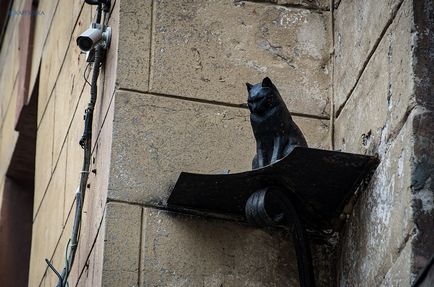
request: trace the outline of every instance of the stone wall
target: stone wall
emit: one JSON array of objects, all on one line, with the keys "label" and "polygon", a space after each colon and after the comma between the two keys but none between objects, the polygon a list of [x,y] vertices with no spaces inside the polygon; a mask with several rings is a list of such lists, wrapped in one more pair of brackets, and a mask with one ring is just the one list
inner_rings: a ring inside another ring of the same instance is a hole
[{"label": "stone wall", "polygon": [[[245,82],[257,83],[267,76],[272,78],[305,135],[311,147],[329,148],[330,72],[330,15],[326,1],[281,1],[277,4],[264,1],[174,1],[154,0],[140,1],[124,0],[120,2],[120,14],[117,86],[114,103],[113,140],[108,198],[103,274],[104,286],[296,286],[298,279],[296,262],[290,236],[279,230],[261,230],[229,221],[177,214],[167,211],[166,204],[169,193],[181,171],[208,173],[234,172],[251,169],[251,161],[255,151],[255,144],[250,125]],[[330,286],[332,281],[331,268],[327,263],[331,255],[327,250],[319,248],[314,254],[318,276],[319,286]],[[119,252],[126,255],[119,259]]]},{"label": "stone wall", "polygon": [[[84,76],[89,77],[89,68],[85,73],[86,65],[85,56],[81,54],[75,42],[78,35],[88,27],[95,15],[94,8],[79,0],[42,1],[38,4],[35,18],[34,39],[31,62],[30,93],[36,85],[39,76],[35,178],[32,241],[29,278],[29,286],[54,286],[57,281],[55,274],[48,269],[44,259],[48,258],[60,272],[63,267],[66,245],[71,234],[75,207],[74,198],[79,182],[83,158],[83,151],[78,143],[84,128],[83,114],[90,96],[90,88],[85,82]],[[100,286],[102,264],[103,216],[106,203],[112,124],[112,109],[110,105],[114,89],[114,81],[112,77],[116,68],[116,49],[108,53],[106,66],[109,70],[104,70],[99,84],[99,95],[94,123],[94,142],[92,169],[96,169],[96,174],[92,173],[90,177],[90,186],[84,207],[83,222],[76,261],[70,277],[70,286]],[[0,196],[2,195],[6,172],[10,162],[18,134],[14,129],[17,110],[16,105],[19,74],[26,71],[19,70],[19,50],[18,46],[19,26],[22,17],[31,17],[18,14],[10,17],[0,55],[2,69],[0,74],[2,91],[0,115],[1,119]],[[14,1],[13,11],[23,11],[24,1]],[[111,22],[115,27],[116,21],[114,17]]]},{"label": "stone wall", "polygon": [[[383,1],[335,0],[332,14],[328,0],[211,1],[123,0],[116,3],[109,22],[113,30],[113,38],[100,79],[94,126],[93,158],[86,200],[78,254],[71,276],[70,286],[293,286],[298,284],[297,268],[290,235],[280,230],[254,228],[231,221],[183,215],[168,211],[166,204],[169,193],[181,171],[204,173],[236,172],[250,169],[255,146],[247,108],[245,82],[257,83],[267,75],[274,81],[311,147],[339,150],[380,156],[381,163],[366,188],[358,192],[354,206],[348,208],[347,220],[335,249],[314,242],[313,254],[318,286],[408,286],[425,264],[434,248],[432,229],[433,215],[433,99],[433,5],[428,1],[395,0]],[[73,202],[82,164],[82,151],[78,144],[83,128],[83,113],[89,98],[89,88],[84,79],[86,63],[75,44],[76,37],[87,28],[95,14],[93,8],[80,1],[41,1],[37,9],[45,13],[37,17],[30,73],[30,88],[35,87],[39,76],[35,181],[30,286],[54,286],[56,279],[43,260],[49,258],[58,269],[62,268],[65,248],[72,228]],[[4,96],[0,97],[0,199],[3,193],[6,174],[18,136],[15,126],[19,71],[18,32],[19,18],[11,17],[0,56],[0,84]],[[24,1],[14,1],[14,10],[22,9]]]},{"label": "stone wall", "polygon": [[[83,159],[83,152],[78,142],[83,131],[83,114],[90,96],[90,87],[85,83],[84,76],[89,77],[89,70],[85,72],[86,65],[85,56],[81,54],[75,43],[77,36],[87,28],[95,16],[94,8],[84,4],[83,1],[61,1],[54,5],[52,1],[41,1],[38,9],[50,10],[55,6],[49,28],[41,31],[48,32],[42,51],[40,61],[40,78],[38,112],[38,138],[37,142],[34,217],[30,278],[31,286],[53,286],[58,279],[51,271],[46,269],[43,259],[47,257],[52,259],[55,266],[60,269],[63,265],[66,244],[71,235],[74,212],[74,196],[78,186]],[[109,106],[111,94],[106,70],[99,81],[99,94],[94,123],[94,145],[91,169],[95,169],[97,173],[91,173],[89,182],[90,186],[84,206],[83,220],[77,257],[71,274],[70,285],[91,286],[99,286],[102,262],[102,244],[103,234],[100,234],[105,206],[108,176],[104,169],[108,171],[111,127],[110,121],[104,122],[106,118],[110,119],[111,110]],[[106,67],[110,70],[115,69],[109,55]],[[37,45],[34,50],[35,58],[39,50]],[[35,33],[39,31],[37,21]],[[46,25],[47,20],[39,24]]]},{"label": "stone wall", "polygon": [[431,116],[432,104],[426,95],[432,95],[432,68],[433,58],[426,58],[426,51],[422,52],[420,45],[428,43],[422,38],[432,34],[432,13],[432,5],[427,1],[369,1],[341,1],[335,12],[334,104],[336,112],[334,136],[336,149],[379,156],[381,162],[367,188],[361,191],[342,234],[340,249],[338,278],[340,286],[409,286],[434,250],[432,244],[433,187],[430,183],[433,169],[432,147],[433,130],[428,123]]},{"label": "stone wall", "polygon": [[[237,285],[266,286],[297,284],[297,270],[291,241],[284,232],[276,230],[260,230],[232,222],[180,215],[166,211],[166,202],[169,191],[181,171],[216,173],[229,169],[233,172],[249,169],[254,152],[254,144],[245,103],[247,95],[244,82],[257,82],[266,76],[272,77],[312,147],[329,148],[330,70],[330,13],[326,11],[328,3],[305,1],[281,1],[277,3],[259,3],[223,0],[206,2],[192,1],[124,1],[117,3],[109,20],[114,34],[101,77],[94,127],[93,172],[90,177],[77,256],[70,278],[70,286],[175,286],[203,286]],[[86,62],[75,45],[75,38],[85,29],[95,15],[91,8],[80,1],[39,1],[38,10],[44,14],[35,19],[35,32],[30,71],[30,88],[34,87],[39,75],[34,207],[30,277],[29,286],[54,286],[57,277],[45,265],[44,258],[50,259],[57,268],[62,269],[65,249],[71,231],[74,206],[73,198],[78,185],[83,153],[77,143],[83,130],[82,116],[89,97],[89,89],[83,78]],[[2,130],[1,146],[2,182],[18,135],[14,130],[17,66],[17,20],[11,18],[6,35],[10,44],[0,52],[5,68],[0,76],[7,96],[1,101]],[[331,254],[319,249],[314,255],[321,284],[328,287],[331,273],[321,266]],[[17,11],[22,4],[15,0]]]}]

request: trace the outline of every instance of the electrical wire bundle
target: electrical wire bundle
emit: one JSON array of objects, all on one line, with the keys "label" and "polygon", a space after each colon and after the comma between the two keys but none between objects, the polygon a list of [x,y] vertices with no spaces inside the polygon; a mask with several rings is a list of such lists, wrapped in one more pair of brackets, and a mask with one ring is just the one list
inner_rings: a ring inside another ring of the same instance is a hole
[{"label": "electrical wire bundle", "polygon": [[[80,236],[80,232],[83,207],[87,185],[91,160],[92,148],[92,131],[93,117],[97,96],[97,82],[107,46],[103,44],[97,44],[94,49],[93,66],[91,82],[90,100],[85,111],[84,121],[85,121],[83,134],[79,142],[84,152],[83,164],[80,179],[80,183],[75,196],[75,213],[72,234],[68,241],[65,253],[65,260],[63,269],[60,274],[48,259],[45,260],[51,270],[55,273],[58,278],[58,281],[55,287],[68,287],[68,278],[72,269],[74,262]],[[108,22],[108,19],[103,19],[105,23],[101,23],[102,13],[109,13],[110,1],[93,0],[85,0],[86,4],[97,5],[97,13],[96,22],[102,26]]]}]

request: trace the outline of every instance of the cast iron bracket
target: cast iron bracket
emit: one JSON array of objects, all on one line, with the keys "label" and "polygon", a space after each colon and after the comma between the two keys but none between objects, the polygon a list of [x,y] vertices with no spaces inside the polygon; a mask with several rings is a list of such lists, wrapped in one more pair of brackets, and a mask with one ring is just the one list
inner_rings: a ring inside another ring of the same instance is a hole
[{"label": "cast iron bracket", "polygon": [[211,216],[228,217],[244,221],[257,226],[285,225],[294,226],[294,239],[301,286],[314,286],[314,281],[312,264],[309,245],[305,232],[306,228],[313,230],[323,230],[332,229],[349,200],[360,185],[373,171],[377,166],[379,162],[377,157],[302,147],[297,147],[285,157],[265,167],[241,173],[209,175],[188,173],[182,172],[168,199],[168,206],[173,210],[190,213],[204,212]]}]

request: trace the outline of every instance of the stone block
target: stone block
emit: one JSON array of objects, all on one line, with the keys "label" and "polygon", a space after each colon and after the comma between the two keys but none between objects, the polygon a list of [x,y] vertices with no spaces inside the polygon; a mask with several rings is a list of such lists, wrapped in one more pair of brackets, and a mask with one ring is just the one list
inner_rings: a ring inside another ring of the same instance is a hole
[{"label": "stone block", "polygon": [[[97,255],[92,255],[96,247],[102,249],[102,242],[100,248],[94,245],[96,238],[100,236],[104,228],[101,229],[102,220],[104,212],[107,193],[110,151],[111,143],[112,117],[110,113],[106,119],[106,125],[100,130],[94,128],[94,139],[99,135],[98,141],[94,148],[91,161],[92,162],[90,170],[97,170],[89,174],[89,187],[86,191],[86,195],[82,217],[82,223],[80,235],[80,242],[75,263],[76,273],[82,272],[80,286],[100,286],[101,284],[91,285],[101,281],[102,257],[102,250],[99,250]],[[67,175],[65,193],[65,202],[64,217],[73,216],[75,211],[74,198],[80,179],[80,172],[82,168],[83,158],[83,151],[78,142],[83,132],[83,119],[82,112],[87,104],[88,100],[88,87],[86,86],[86,95],[82,96],[78,105],[78,110],[72,121],[71,127],[68,133],[67,142]],[[77,273],[75,280],[79,277]],[[92,269],[94,265],[96,269]]]},{"label": "stone block", "polygon": [[381,154],[381,162],[366,189],[360,191],[360,195],[343,233],[343,237],[341,241],[341,249],[339,270],[340,286],[376,286],[382,282],[387,273],[399,256],[402,250],[413,235],[416,227],[413,220],[412,197],[412,168],[410,164],[413,156],[413,147],[408,141],[413,136],[412,121],[412,113],[394,140],[388,143],[384,154]]},{"label": "stone block", "polygon": [[[95,248],[94,242],[99,238],[104,230],[101,226],[105,209],[107,195],[108,177],[110,162],[111,136],[112,132],[113,110],[113,106],[109,106],[112,107],[106,115],[105,121],[102,127],[97,124],[94,125],[94,129],[93,138],[97,141],[93,148],[90,171],[95,171],[90,173],[88,182],[89,186],[86,190],[86,195],[83,212],[80,243],[76,263],[78,270],[83,271],[80,281],[80,286],[100,286],[101,282],[102,256],[102,249],[98,254],[93,255]],[[78,186],[80,179],[80,171],[82,167],[83,159],[83,149],[77,144],[83,132],[83,120],[82,113],[89,99],[89,91],[87,85],[85,91],[80,99],[77,111],[68,134],[67,144],[68,142],[68,177],[66,182],[67,186],[65,190],[65,214],[74,209],[73,201],[75,192]],[[98,107],[102,105],[101,101],[97,101]],[[90,266],[96,266],[94,270]]]},{"label": "stone block", "polygon": [[13,97],[11,100],[8,110],[7,110],[4,118],[0,125],[0,176],[4,176],[8,170],[9,166],[15,147],[18,137],[18,132],[15,131],[16,101],[16,97]]},{"label": "stone block", "polygon": [[48,36],[43,49],[41,62],[38,101],[38,124],[42,117],[46,108],[47,103],[50,98],[55,85],[68,48],[75,22],[73,18],[74,4],[72,0],[60,0],[52,21]]},{"label": "stone block", "polygon": [[101,110],[106,111],[111,102],[116,90],[119,88],[118,77],[119,76],[117,72],[118,68],[118,57],[120,52],[118,47],[119,43],[119,5],[115,5],[108,23],[112,28],[112,40],[111,47],[106,53],[104,70],[103,68],[101,76],[104,80],[102,84],[100,89],[104,90],[104,96],[98,100],[101,102]]},{"label": "stone block", "polygon": [[434,37],[432,37],[432,31],[434,31],[434,20],[432,16],[434,13],[434,7],[432,1],[412,1],[413,6],[414,20],[414,41],[413,51],[415,59],[413,69],[416,79],[418,79],[415,84],[415,91],[417,103],[432,111],[434,110],[434,99],[432,96],[434,93],[434,87],[432,79],[432,69],[434,62]]},{"label": "stone block", "polygon": [[[413,1],[390,1],[374,4],[379,13],[391,13],[389,19],[380,19],[372,13],[368,13],[369,17],[377,17],[369,21],[370,28],[360,26],[360,36],[352,30],[349,18],[341,23],[340,31],[351,41],[346,44],[336,38],[337,49],[348,52],[336,56],[349,62],[337,64],[338,73],[335,81],[342,86],[337,87],[336,106],[341,105],[346,99],[342,89],[349,85],[349,77],[356,76],[358,56],[367,59],[369,52],[363,37],[372,37],[372,25],[379,25],[379,20],[386,21],[387,25],[378,27],[380,35],[382,28],[387,28],[383,35],[359,79],[355,78],[358,82],[335,122],[335,148],[351,152],[379,155],[381,162],[367,189],[362,191],[345,231],[339,268],[340,286],[402,286],[410,285],[411,274],[414,263],[415,234],[422,234],[418,229],[432,230],[415,221],[416,211],[414,197],[414,179],[416,142],[414,138],[417,131],[415,124],[419,110],[415,103],[415,78],[413,72],[414,58]],[[347,9],[354,9],[354,13],[345,15],[361,14],[362,19],[365,15],[360,11],[374,9],[373,4],[363,6],[362,2],[355,4],[355,1],[342,1],[337,13],[342,13]],[[348,44],[357,39],[361,41],[351,48]],[[424,240],[424,245],[431,236],[429,231]],[[354,21],[355,27],[361,23]],[[383,8],[387,4],[391,9]],[[339,73],[346,74],[340,78]],[[425,222],[432,222],[432,218]],[[366,50],[363,57],[361,53]]]},{"label": "stone block", "polygon": [[230,222],[180,215],[150,208],[143,208],[143,231],[140,264],[141,278],[140,286],[184,286],[192,287],[207,286],[211,287],[230,286],[298,286],[298,279],[297,266],[292,244],[285,235],[285,233],[277,230],[262,230]]},{"label": "stone block", "polygon": [[136,1],[130,0],[119,2],[119,40],[118,45],[117,82],[119,87],[123,87],[136,90],[147,91],[148,89],[149,62],[151,39],[152,0]]},{"label": "stone block", "polygon": [[[0,55],[0,65],[2,68],[0,72],[0,86],[2,91],[2,95],[0,98],[0,122],[3,121],[10,103],[15,100],[13,99],[17,94],[18,86],[18,82],[19,56],[18,38],[19,34],[19,19],[22,17],[9,17],[7,26],[3,36],[2,43],[8,43],[4,45],[3,44]],[[16,1],[13,2],[12,11],[20,11],[21,7],[24,3],[24,1],[20,2]],[[16,107],[14,103],[13,107],[14,111]]]},{"label": "stone block", "polygon": [[[84,258],[80,255],[80,261],[85,263],[80,263],[81,266],[84,272],[83,272],[78,281],[77,286],[91,287],[96,286],[102,286],[102,277],[104,245],[104,227],[102,227],[95,241],[95,244],[88,255]],[[87,261],[84,260],[87,259]],[[74,281],[77,282],[77,280]]]},{"label": "stone block", "polygon": [[101,129],[99,135],[96,145],[94,147],[92,155],[92,164],[90,169],[95,171],[90,173],[88,182],[90,186],[87,190],[87,193],[84,208],[82,231],[82,235],[83,243],[80,250],[80,260],[79,265],[84,268],[87,263],[85,261],[94,248],[93,243],[96,237],[100,235],[104,231],[104,227],[102,227],[104,214],[106,209],[107,193],[109,179],[110,163],[111,138],[112,132],[113,110],[111,108],[105,122],[105,123]]},{"label": "stone block", "polygon": [[62,152],[58,163],[54,171],[53,176],[50,182],[46,193],[43,198],[39,210],[38,205],[34,205],[34,213],[36,213],[33,221],[31,255],[29,277],[30,286],[38,286],[42,280],[46,267],[45,258],[50,258],[54,255],[55,248],[60,238],[64,225],[63,211],[64,209],[64,194],[66,171],[66,153]]},{"label": "stone block", "polygon": [[[68,240],[70,239],[73,226],[73,216],[70,216],[66,222],[66,224],[63,229],[57,244],[55,247],[53,254],[47,254],[46,258],[50,260],[54,267],[59,271],[63,269],[65,261],[65,254],[67,246]],[[42,286],[56,286],[57,282],[58,282],[58,278],[54,272],[45,265],[47,270],[43,280]],[[75,267],[69,277],[76,277],[76,272]],[[70,286],[75,286],[71,284],[72,280],[69,280]]]},{"label": "stone block", "polygon": [[[104,243],[104,239],[103,228],[96,239],[90,242],[86,242],[82,235],[87,231],[82,228],[80,234],[80,238],[74,264],[68,280],[70,286],[101,286],[101,272],[103,260],[102,256]],[[63,268],[65,257],[65,251],[66,245],[72,233],[74,215],[72,212],[67,220],[60,239],[52,258],[52,263],[59,269]],[[57,278],[49,269],[44,279],[42,286],[53,287],[57,282]],[[92,249],[88,250],[87,249],[87,245],[92,245]],[[88,253],[85,254],[81,252],[85,248]],[[82,224],[86,223],[82,220]]]},{"label": "stone block", "polygon": [[[70,90],[70,93],[58,92],[56,87],[55,93],[56,99],[56,104],[59,104],[59,109],[66,112],[58,112],[59,117],[62,121],[56,122],[55,132],[59,139],[55,148],[55,153],[60,148],[62,139],[68,148],[67,162],[68,176],[66,180],[66,204],[65,213],[68,213],[71,208],[75,193],[79,184],[83,161],[83,150],[78,143],[84,131],[84,113],[90,99],[90,86],[86,84],[83,75],[90,81],[92,68],[92,64],[87,67],[85,57],[75,45],[75,40],[81,32],[87,29],[87,23],[91,22],[93,8],[86,4],[82,10],[76,26],[73,32],[71,46],[67,53],[65,61],[70,62],[69,66],[64,66],[61,71],[58,81],[58,85],[63,86]],[[97,109],[100,105],[101,85],[104,77],[100,74],[98,86],[100,92],[97,102]],[[93,128],[93,138],[96,138],[99,131]]]},{"label": "stone block", "polygon": [[[86,90],[86,94],[82,93],[85,87],[84,73],[87,65],[84,55],[80,53],[80,49],[76,45],[76,38],[82,31],[86,29],[85,25],[91,21],[91,9],[83,8],[71,38],[68,49],[53,90],[52,97],[55,102],[54,140],[53,155],[53,161],[56,161],[62,148],[66,142],[66,136],[69,130],[73,118],[77,112],[82,120],[84,112],[83,108],[78,109],[78,104],[83,94],[87,101],[90,96],[89,89]],[[89,66],[85,76],[88,77],[91,71],[91,66]],[[89,8],[89,4],[85,6]]]},{"label": "stone block", "polygon": [[[65,99],[65,94],[61,93],[59,100],[60,105],[63,105],[63,108],[69,115],[64,117],[59,111],[60,116],[64,121],[63,125],[59,124],[56,132],[61,135],[64,134],[67,138],[64,144],[68,146],[68,162],[67,167],[69,176],[66,180],[66,207],[65,212],[67,213],[71,208],[74,196],[80,181],[80,174],[83,164],[83,150],[79,144],[80,139],[83,134],[84,128],[84,113],[90,99],[90,86],[83,80],[83,75],[86,64],[83,55],[80,55],[79,51],[73,50],[68,52],[70,59],[74,64],[75,68],[71,67],[65,70],[65,75],[69,75],[71,80],[70,84],[71,94],[69,98]],[[102,87],[103,77],[100,75],[99,92],[94,114],[94,121],[92,138],[94,143],[101,132],[99,120],[100,110],[102,105]],[[104,93],[104,97],[110,98],[110,95]],[[103,117],[107,116],[107,111],[104,112]],[[110,157],[107,153],[105,161]],[[102,108],[108,109],[108,104]],[[90,174],[91,180],[95,174]],[[62,78],[63,70],[62,71],[59,80]],[[89,66],[87,76],[91,68]],[[76,29],[74,32],[81,33]],[[106,194],[106,190],[101,194]],[[95,158],[95,149],[93,157]]]},{"label": "stone block", "polygon": [[53,171],[52,159],[54,135],[54,101],[49,101],[46,111],[37,130],[36,150],[35,167],[35,182],[34,205],[34,216],[40,204],[46,190]]},{"label": "stone block", "polygon": [[52,165],[55,165],[58,160],[59,155],[62,149],[66,149],[66,136],[68,132],[70,123],[68,120],[70,118],[68,109],[67,104],[69,102],[67,98],[70,94],[70,87],[60,85],[55,87],[54,86],[52,100],[54,103],[54,113],[53,136],[53,140]]},{"label": "stone block", "polygon": [[[92,139],[92,144],[94,148],[98,145],[98,141],[102,131],[103,127],[107,124],[111,125],[108,119],[113,117],[109,113],[113,113],[113,109],[114,101],[115,89],[109,93],[104,88],[103,84],[105,84],[105,78],[101,78],[98,88],[99,90],[97,101],[94,112],[94,116],[93,127],[94,135]],[[89,101],[90,97],[90,93],[85,93],[84,95]]]},{"label": "stone block", "polygon": [[[18,70],[19,64],[18,51],[18,47],[16,37],[14,37],[11,41],[9,45],[13,46],[8,51],[6,47],[2,48],[7,51],[7,55],[3,55],[3,53],[1,55],[5,59],[1,59],[3,68],[0,74],[0,85],[2,88],[2,96],[0,100],[0,122],[4,121],[8,109],[11,108],[15,111],[16,109],[16,100],[18,88]],[[14,123],[15,121],[15,114],[14,116]]]},{"label": "stone block", "polygon": [[50,0],[39,0],[38,3],[38,11],[43,11],[43,16],[35,17],[35,22],[34,35],[32,59],[30,81],[30,87],[33,87],[40,69],[40,65],[45,43],[51,26],[56,9],[59,4],[59,0],[54,1]]},{"label": "stone block", "polygon": [[104,258],[102,276],[102,286],[137,286],[139,273],[139,266],[142,217],[142,207],[120,203],[112,203],[107,204],[105,220]]},{"label": "stone block", "polygon": [[[75,83],[84,82],[83,75],[87,65],[86,59],[86,55],[82,53],[76,44],[76,40],[79,35],[87,29],[89,28],[90,23],[94,20],[93,16],[95,8],[90,5],[80,3],[84,6],[77,17],[75,17],[76,21],[74,28],[72,32],[71,39],[68,50],[66,56],[70,62],[70,66],[66,67],[71,71],[70,75],[74,81],[74,89],[80,86]],[[89,74],[91,70],[91,66],[87,69],[86,78],[90,78]],[[73,84],[70,82],[71,86]]]},{"label": "stone block", "polygon": [[236,104],[245,104],[247,93],[244,82],[258,83],[264,76],[269,76],[275,82],[290,110],[301,113],[327,116],[329,112],[329,88],[330,84],[329,61],[330,40],[329,29],[329,13],[272,5],[224,0],[203,2],[199,1],[167,1],[159,0],[154,3],[154,20],[150,92]]},{"label": "stone block", "polygon": [[384,279],[379,286],[383,287],[394,286],[411,286],[411,278],[413,277],[411,272],[412,252],[412,244],[408,242],[402,251],[397,259],[393,264],[393,265],[387,273]]},{"label": "stone block", "polygon": [[335,13],[335,89],[335,105],[337,110],[344,104],[352,88],[356,83],[362,71],[364,64],[368,59],[369,55],[375,48],[377,42],[381,39],[383,31],[394,18],[402,0],[381,1],[371,0],[348,0],[341,3]]},{"label": "stone block", "polygon": [[411,2],[406,0],[379,45],[367,66],[356,87],[335,123],[335,148],[350,152],[374,154],[378,152],[382,153],[389,140],[394,138],[398,134],[414,105],[413,83],[414,79],[411,73],[412,68],[411,35]]},{"label": "stone block", "polygon": [[[412,268],[412,272],[419,273],[427,265],[432,255],[432,250],[434,250],[433,233],[432,224],[434,220],[434,155],[433,151],[434,145],[434,112],[429,111],[422,107],[418,107],[413,121],[414,137],[414,156],[412,160],[413,167],[412,182],[414,200],[413,202],[414,220],[417,227],[417,233],[412,243],[414,260]],[[427,281],[428,286],[430,281]]]},{"label": "stone block", "polygon": [[[125,201],[160,205],[164,205],[171,188],[174,184],[181,171],[201,173],[220,173],[229,169],[231,173],[250,170],[252,159],[255,153],[256,146],[251,129],[248,110],[222,106],[198,103],[170,98],[130,92],[117,92],[115,100],[115,104],[111,169],[109,189],[109,198]],[[328,134],[327,122],[311,119],[294,117],[307,139],[311,147],[321,147]]]},{"label": "stone block", "polygon": [[81,14],[83,9],[85,10],[90,9],[88,10],[92,10],[92,6],[90,5],[85,5],[85,2],[79,1],[73,1],[74,6],[73,7],[73,19],[78,19],[80,15]]},{"label": "stone block", "polygon": [[[74,115],[71,121],[66,140],[67,154],[67,171],[68,177],[66,178],[65,197],[65,215],[68,213],[72,206],[77,188],[78,188],[83,164],[84,151],[79,144],[80,138],[82,137],[84,129],[84,121],[83,119],[84,111],[87,106],[88,98],[85,96],[81,96]],[[90,88],[86,86],[83,94],[89,92]]]}]

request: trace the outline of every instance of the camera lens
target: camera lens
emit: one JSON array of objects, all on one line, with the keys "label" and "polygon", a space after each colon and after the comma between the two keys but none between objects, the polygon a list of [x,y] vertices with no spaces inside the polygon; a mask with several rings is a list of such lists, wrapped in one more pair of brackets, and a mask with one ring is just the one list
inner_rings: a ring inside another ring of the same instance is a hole
[{"label": "camera lens", "polygon": [[93,46],[93,42],[90,37],[78,37],[77,40],[77,44],[83,51],[87,51],[91,50],[92,46]]}]

